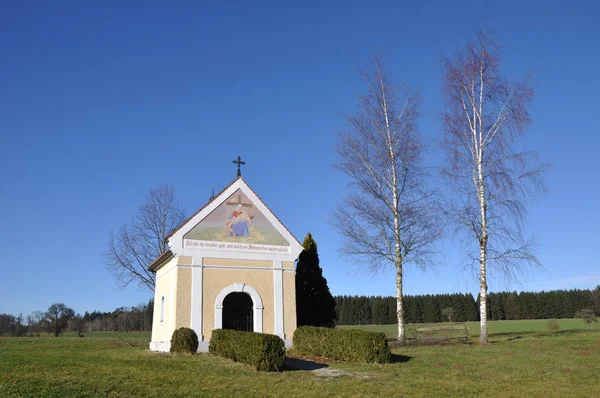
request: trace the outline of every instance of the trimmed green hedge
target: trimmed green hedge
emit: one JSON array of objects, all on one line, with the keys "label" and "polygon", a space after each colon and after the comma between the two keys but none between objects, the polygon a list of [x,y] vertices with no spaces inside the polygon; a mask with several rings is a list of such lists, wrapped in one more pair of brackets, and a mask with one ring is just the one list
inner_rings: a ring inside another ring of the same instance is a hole
[{"label": "trimmed green hedge", "polygon": [[283,366],[286,352],[284,341],[279,337],[275,335],[251,332],[247,332],[231,330],[217,329],[213,331],[209,346],[209,353],[254,366],[258,371],[279,371]]},{"label": "trimmed green hedge", "polygon": [[389,363],[391,358],[391,353],[384,333],[363,331],[354,329],[326,328],[322,327],[302,326],[297,329],[294,334],[293,342],[295,350],[302,354],[308,355],[321,356],[334,359],[358,362],[375,363]]},{"label": "trimmed green hedge", "polygon": [[170,352],[177,352],[196,353],[198,349],[199,343],[198,337],[195,331],[189,328],[183,327],[174,331],[172,336],[171,343]]}]

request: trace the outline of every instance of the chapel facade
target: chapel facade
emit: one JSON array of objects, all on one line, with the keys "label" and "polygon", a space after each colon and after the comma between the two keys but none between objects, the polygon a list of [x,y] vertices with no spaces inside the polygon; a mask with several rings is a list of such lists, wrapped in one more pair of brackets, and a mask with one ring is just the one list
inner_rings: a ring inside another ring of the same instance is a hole
[{"label": "chapel facade", "polygon": [[238,174],[238,178],[212,199],[167,237],[168,249],[149,266],[149,270],[156,273],[153,325],[150,349],[154,351],[169,351],[172,332],[181,327],[189,327],[197,333],[200,342],[198,351],[207,351],[212,331],[221,328],[251,331],[278,335],[290,347],[296,326],[295,279],[295,262],[303,247]]}]

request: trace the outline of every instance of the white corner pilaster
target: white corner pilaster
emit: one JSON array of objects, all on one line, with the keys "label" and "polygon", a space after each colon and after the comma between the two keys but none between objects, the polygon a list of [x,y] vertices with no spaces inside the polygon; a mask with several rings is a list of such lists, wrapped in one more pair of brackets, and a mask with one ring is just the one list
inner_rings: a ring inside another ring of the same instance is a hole
[{"label": "white corner pilaster", "polygon": [[284,323],[283,290],[283,269],[281,261],[275,261],[273,273],[274,273],[274,333],[283,339],[284,337]]},{"label": "white corner pilaster", "polygon": [[167,338],[169,342],[175,329],[176,316],[176,301],[177,287],[176,283],[177,279],[177,266],[176,264],[170,274],[170,284],[169,297],[165,298],[168,300],[167,305],[169,309],[167,314],[165,314],[168,329],[168,333]]},{"label": "white corner pilaster", "polygon": [[195,331],[198,336],[200,341],[204,341],[203,330],[203,271],[204,267],[200,265],[201,266],[192,266],[192,287],[191,310],[191,328]]}]

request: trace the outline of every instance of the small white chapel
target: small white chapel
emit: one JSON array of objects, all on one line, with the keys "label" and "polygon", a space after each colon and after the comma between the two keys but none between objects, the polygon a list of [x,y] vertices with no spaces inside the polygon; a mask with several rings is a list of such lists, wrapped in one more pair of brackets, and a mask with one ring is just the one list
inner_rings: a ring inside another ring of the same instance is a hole
[{"label": "small white chapel", "polygon": [[301,244],[269,209],[241,177],[240,165],[245,163],[238,157],[238,177],[221,192],[214,197],[167,237],[168,249],[149,265],[149,270],[156,273],[153,323],[150,349],[154,351],[169,351],[172,332],[181,327],[189,327],[197,333],[200,342],[198,351],[207,351],[212,331],[220,328],[275,334],[282,338],[289,348],[296,328],[295,276],[295,262],[302,249]]}]

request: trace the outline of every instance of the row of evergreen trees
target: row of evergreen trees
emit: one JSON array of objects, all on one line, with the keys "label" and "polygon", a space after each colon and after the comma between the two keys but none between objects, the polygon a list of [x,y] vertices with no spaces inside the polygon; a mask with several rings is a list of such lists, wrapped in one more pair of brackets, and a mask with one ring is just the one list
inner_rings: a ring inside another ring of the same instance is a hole
[{"label": "row of evergreen trees", "polygon": [[[588,308],[594,310],[600,317],[600,286],[593,290],[562,290],[543,292],[505,292],[488,294],[488,320],[548,319],[573,318],[577,311]],[[442,316],[442,311],[446,308],[453,308],[452,322],[479,321],[478,300],[468,293],[464,294],[448,294],[405,296],[404,300],[405,318],[406,323],[431,323],[449,321]],[[368,296],[335,296],[336,305],[337,325],[390,324],[396,323],[396,297]]]},{"label": "row of evergreen trees", "polygon": [[[433,323],[442,321],[441,312],[444,308],[450,307],[454,309],[454,321],[472,321],[477,320],[478,309],[477,304],[471,294],[441,294],[437,295],[404,296],[405,322],[410,323]],[[337,323],[341,325],[386,324],[396,323],[396,298],[391,296],[387,297],[377,296],[335,296],[336,303]]]},{"label": "row of evergreen trees", "polygon": [[575,313],[583,309],[590,309],[600,316],[600,285],[593,290],[560,290],[544,292],[533,292],[509,293],[505,292],[488,294],[488,319],[496,320],[543,319],[550,319],[571,318],[575,317]]}]

